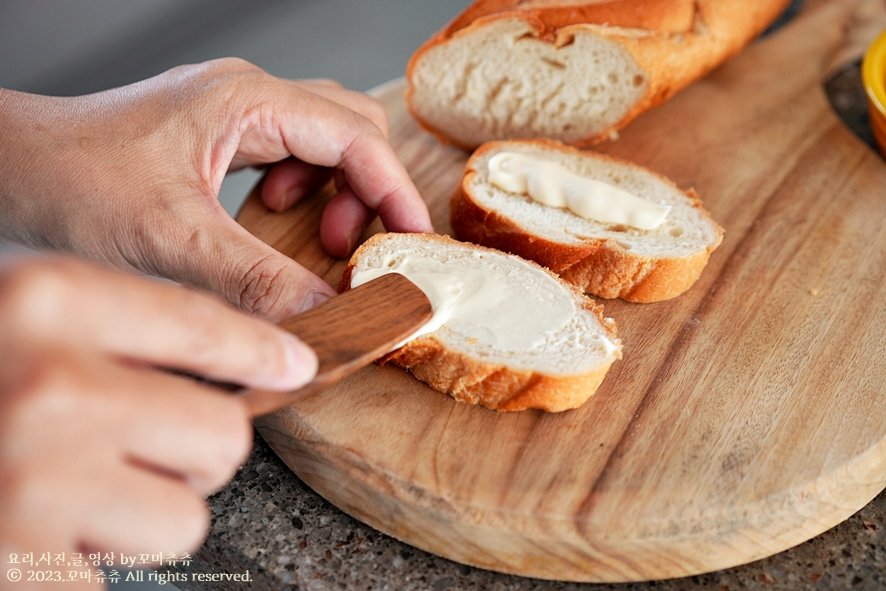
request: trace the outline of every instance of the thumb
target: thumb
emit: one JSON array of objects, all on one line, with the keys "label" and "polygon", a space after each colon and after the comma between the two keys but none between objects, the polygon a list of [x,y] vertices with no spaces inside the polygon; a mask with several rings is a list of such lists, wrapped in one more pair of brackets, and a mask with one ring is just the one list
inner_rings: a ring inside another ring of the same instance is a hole
[{"label": "thumb", "polygon": [[336,295],[335,291],[324,281],[294,261],[254,237],[219,208],[220,216],[205,212],[197,218],[188,238],[168,245],[176,252],[159,256],[156,262],[159,274],[184,284],[215,293],[239,309],[277,322],[309,309]]}]

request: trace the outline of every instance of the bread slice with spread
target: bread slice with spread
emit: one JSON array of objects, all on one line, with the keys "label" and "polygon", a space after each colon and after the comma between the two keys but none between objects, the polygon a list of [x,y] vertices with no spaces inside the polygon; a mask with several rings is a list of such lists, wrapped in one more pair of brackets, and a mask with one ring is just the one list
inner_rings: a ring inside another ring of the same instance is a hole
[{"label": "bread slice with spread", "polygon": [[415,52],[406,70],[408,107],[420,124],[443,141],[471,150],[486,141],[515,138],[544,137],[583,147],[607,138],[641,113],[663,102],[738,52],[782,12],[790,0],[478,0]]},{"label": "bread slice with spread", "polygon": [[[451,200],[451,222],[457,238],[504,251],[535,261],[586,292],[604,298],[620,298],[635,302],[653,302],[676,297],[695,283],[713,251],[722,241],[723,230],[710,216],[693,190],[683,191],[666,178],[640,166],[602,154],[582,151],[548,140],[498,141],[485,144],[470,157],[460,187]],[[577,208],[591,209],[589,218],[563,207],[553,207],[530,196],[531,184],[536,192],[560,193],[578,203]],[[515,174],[496,180],[504,172],[501,168],[511,166]],[[624,204],[620,199],[635,199]]]},{"label": "bread slice with spread", "polygon": [[401,273],[420,287],[430,298],[436,314],[428,325],[379,361],[408,369],[419,380],[462,401],[501,411],[536,409],[555,412],[576,408],[589,399],[598,388],[611,364],[621,357],[621,344],[616,335],[615,322],[602,316],[602,309],[574,287],[534,263],[504,253],[435,234],[375,234],[354,253],[343,275],[339,291],[347,290],[387,273]]}]

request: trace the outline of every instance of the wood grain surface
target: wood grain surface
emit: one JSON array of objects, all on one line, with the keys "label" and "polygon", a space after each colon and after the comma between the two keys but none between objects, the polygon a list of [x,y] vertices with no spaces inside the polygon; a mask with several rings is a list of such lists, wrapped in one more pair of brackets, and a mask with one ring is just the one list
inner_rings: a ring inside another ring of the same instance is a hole
[{"label": "wood grain surface", "polygon": [[[783,31],[762,40],[665,105],[637,119],[614,141],[599,149],[643,164],[696,191],[727,234],[696,286],[674,300],[648,305],[606,301],[606,314],[615,318],[626,350],[597,393],[583,408],[557,415],[533,411],[504,414],[455,402],[396,369],[370,366],[336,385],[255,423],[263,436],[299,477],[344,511],[395,537],[436,554],[479,567],[541,578],[584,581],[623,581],[670,578],[719,569],[761,558],[802,542],[849,517],[886,485],[886,165],[836,120],[820,86],[828,69],[875,33],[871,18],[885,26],[883,0],[809,1],[805,12]],[[393,144],[428,203],[438,231],[448,233],[448,199],[457,184],[468,154],[443,146],[416,128],[402,104],[402,82],[377,91],[390,113]],[[318,217],[329,194],[320,194],[285,214],[270,214],[253,194],[238,218],[253,233],[336,285],[345,264],[324,254],[317,238]]]}]

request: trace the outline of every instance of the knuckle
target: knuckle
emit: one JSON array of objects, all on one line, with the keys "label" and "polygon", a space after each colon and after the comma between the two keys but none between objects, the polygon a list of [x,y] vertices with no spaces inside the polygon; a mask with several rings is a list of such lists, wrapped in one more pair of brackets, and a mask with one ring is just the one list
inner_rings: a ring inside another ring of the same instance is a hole
[{"label": "knuckle", "polygon": [[212,298],[186,287],[181,287],[178,299],[174,305],[188,318],[188,324],[199,329],[191,331],[188,336],[188,356],[191,361],[201,368],[211,366],[216,362],[219,352],[219,346],[224,340],[226,322],[221,321],[224,313],[229,311],[224,305]]},{"label": "knuckle", "polygon": [[47,330],[52,331],[58,321],[65,317],[65,312],[73,303],[80,291],[81,283],[71,267],[59,261],[47,261],[33,264],[22,264],[4,274],[0,280],[0,321],[7,329],[29,335],[41,334]]},{"label": "knuckle", "polygon": [[279,336],[268,330],[267,332],[259,336],[259,340],[256,346],[256,352],[259,359],[260,369],[263,375],[280,376],[287,374],[289,370],[290,361],[289,356],[290,354],[286,347],[282,344]]},{"label": "knuckle", "polygon": [[71,363],[69,357],[48,350],[37,360],[23,360],[13,375],[7,374],[0,388],[0,417],[2,424],[0,431],[0,464],[30,462],[46,467],[54,459],[70,455],[71,449],[65,446],[90,446],[97,440],[96,431],[95,412],[108,414],[107,406],[91,385],[85,382],[81,367]]},{"label": "knuckle", "polygon": [[134,523],[141,527],[134,527],[125,544],[127,552],[143,552],[161,546],[169,549],[174,552],[193,551],[200,545],[209,529],[210,521],[208,509],[204,500],[194,489],[179,481],[161,479],[150,482],[143,482],[141,494],[136,494],[126,508]]},{"label": "knuckle", "polygon": [[345,87],[341,83],[335,80],[327,78],[316,78],[307,82],[312,82],[318,84],[338,89],[342,89]]},{"label": "knuckle", "polygon": [[211,60],[199,65],[195,67],[206,76],[219,78],[238,74],[264,72],[261,68],[244,59],[237,57],[224,57]]},{"label": "knuckle", "polygon": [[161,518],[165,520],[166,526],[163,536],[165,543],[175,548],[179,551],[192,551],[199,547],[209,529],[210,522],[208,510],[204,501],[189,488],[175,502]]},{"label": "knuckle", "polygon": [[370,120],[383,131],[387,131],[389,124],[388,114],[387,111],[381,102],[374,98],[367,95],[368,102],[366,106]]},{"label": "knuckle", "polygon": [[225,57],[214,60],[214,61],[219,68],[225,71],[232,72],[263,72],[261,68],[245,59],[237,57]]},{"label": "knuckle", "polygon": [[190,89],[204,100],[217,107],[225,106],[231,101],[257,85],[257,79],[268,76],[266,72],[257,66],[241,58],[231,57],[225,57],[204,62],[199,64],[180,67],[171,71],[177,73]]},{"label": "knuckle", "polygon": [[276,309],[284,290],[287,277],[287,266],[283,263],[277,261],[275,257],[267,256],[260,259],[253,264],[239,277],[235,278],[236,292],[232,302],[242,310],[262,316],[266,316]]},{"label": "knuckle", "polygon": [[250,451],[252,443],[252,428],[242,404],[238,402],[230,407],[237,407],[218,420],[221,434],[214,447],[215,453],[206,460],[206,471],[203,480],[208,490],[202,492],[211,493],[220,488],[231,479],[237,470],[245,461]]},{"label": "knuckle", "polygon": [[3,498],[5,507],[14,515],[25,515],[30,504],[39,496],[42,491],[39,486],[35,487],[34,479],[29,466],[20,464],[11,466],[4,462],[3,469]]},{"label": "knuckle", "polygon": [[7,532],[16,531],[44,537],[67,538],[70,531],[70,522],[65,518],[64,511],[60,506],[68,498],[62,487],[60,479],[46,470],[44,465],[36,465],[32,464],[6,465],[2,466],[3,502],[0,506],[0,519],[7,528]]},{"label": "knuckle", "polygon": [[[387,138],[385,134],[385,130],[381,127],[372,119],[368,117],[358,116],[358,117],[363,125],[360,128],[360,139],[372,142],[388,144]],[[353,142],[349,145],[349,149],[353,149],[357,147],[355,144],[357,138],[355,137]]]},{"label": "knuckle", "polygon": [[49,357],[33,365],[21,375],[14,386],[15,393],[13,406],[10,410],[9,418],[20,426],[51,423],[57,420],[63,420],[79,413],[83,408],[83,393],[80,384],[82,380],[76,368],[56,357]]}]

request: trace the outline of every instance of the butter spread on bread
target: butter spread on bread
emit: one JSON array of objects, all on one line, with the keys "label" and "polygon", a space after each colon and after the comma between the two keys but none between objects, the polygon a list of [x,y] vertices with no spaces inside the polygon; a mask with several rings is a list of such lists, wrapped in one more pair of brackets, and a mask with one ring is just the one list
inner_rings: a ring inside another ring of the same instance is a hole
[{"label": "butter spread on bread", "polygon": [[[431,321],[409,339],[435,331],[445,324],[451,329],[470,336],[487,345],[516,350],[529,350],[541,345],[548,333],[560,329],[575,313],[575,305],[569,293],[558,284],[547,281],[538,282],[539,287],[522,298],[513,297],[513,281],[500,266],[480,267],[460,261],[441,262],[424,254],[399,252],[385,255],[379,267],[358,268],[351,276],[351,289],[388,273],[399,273],[411,280],[428,296],[434,312]],[[545,272],[526,265],[525,272],[539,276]],[[474,252],[475,257],[485,256]]]},{"label": "butter spread on bread", "polygon": [[420,124],[444,141],[469,150],[488,140],[539,137],[556,139],[572,145],[587,145],[606,139],[645,110],[658,105],[735,54],[781,13],[790,0],[477,0],[414,53],[407,68],[407,105]]},{"label": "butter spread on bread", "polygon": [[500,152],[488,160],[489,182],[500,189],[512,193],[526,195],[538,202],[553,207],[564,208],[584,218],[612,224],[622,224],[644,230],[654,229],[663,223],[671,207],[654,203],[637,197],[626,191],[608,183],[575,174],[555,162],[540,159],[524,153]]},{"label": "butter spread on bread", "polygon": [[[588,293],[607,298],[621,298],[636,302],[653,302],[676,297],[694,284],[715,248],[721,243],[723,231],[710,216],[693,190],[683,191],[665,177],[637,165],[598,153],[579,150],[548,140],[487,142],[468,161],[460,188],[453,196],[451,206],[452,226],[457,238],[516,254],[548,268]],[[567,210],[548,206],[521,195],[502,190],[490,181],[489,162],[500,153],[516,153],[541,160],[554,162],[575,174],[616,186],[639,198],[670,209],[664,221],[654,228],[645,230],[581,217]]]},{"label": "butter spread on bread", "polygon": [[344,274],[340,289],[348,289],[386,273],[402,273],[427,293],[436,313],[432,322],[380,361],[409,369],[421,381],[464,402],[474,403],[498,410],[522,410],[530,407],[557,412],[582,405],[596,390],[610,365],[621,356],[621,345],[616,336],[614,321],[602,317],[602,309],[575,288],[537,265],[514,256],[436,235],[420,234],[380,234],[372,237],[355,252]]}]

